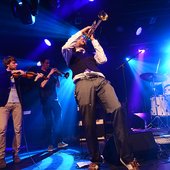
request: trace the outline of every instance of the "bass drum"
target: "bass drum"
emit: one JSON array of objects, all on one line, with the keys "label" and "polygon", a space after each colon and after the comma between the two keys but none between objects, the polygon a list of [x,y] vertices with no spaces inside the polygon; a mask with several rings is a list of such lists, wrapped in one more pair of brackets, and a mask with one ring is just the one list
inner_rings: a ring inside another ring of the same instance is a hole
[{"label": "bass drum", "polygon": [[166,104],[166,108],[169,113],[170,111],[170,95],[163,96],[165,97]]},{"label": "bass drum", "polygon": [[159,95],[161,96],[151,97],[150,101],[151,99],[151,115],[156,116],[169,116],[170,114],[169,110],[168,109],[168,105],[167,101],[163,95]]}]

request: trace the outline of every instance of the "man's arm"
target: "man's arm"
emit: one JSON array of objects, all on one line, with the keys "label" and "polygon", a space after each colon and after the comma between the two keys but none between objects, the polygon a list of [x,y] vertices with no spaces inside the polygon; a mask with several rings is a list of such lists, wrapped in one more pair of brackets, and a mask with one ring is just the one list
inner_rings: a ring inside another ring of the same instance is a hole
[{"label": "man's arm", "polygon": [[90,26],[88,26],[79,31],[75,34],[71,36],[62,48],[62,54],[65,60],[67,65],[69,65],[70,60],[72,56],[72,50],[75,46],[78,39],[84,34],[92,27]]},{"label": "man's arm", "polygon": [[40,86],[43,88],[45,87],[45,86],[48,82],[51,76],[56,70],[55,68],[52,68],[48,75],[47,75],[46,79],[41,82]]},{"label": "man's arm", "polygon": [[107,62],[107,58],[105,54],[103,49],[99,43],[98,40],[95,39],[93,35],[90,37],[91,41],[91,42],[95,50],[95,54],[94,57],[96,61],[98,64],[102,64],[106,62]]},{"label": "man's arm", "polygon": [[72,54],[72,50],[75,46],[77,39],[78,39],[82,36],[82,32],[80,31],[70,37],[63,47],[62,48],[62,54],[65,60],[67,65],[69,65],[70,59],[71,61]]}]

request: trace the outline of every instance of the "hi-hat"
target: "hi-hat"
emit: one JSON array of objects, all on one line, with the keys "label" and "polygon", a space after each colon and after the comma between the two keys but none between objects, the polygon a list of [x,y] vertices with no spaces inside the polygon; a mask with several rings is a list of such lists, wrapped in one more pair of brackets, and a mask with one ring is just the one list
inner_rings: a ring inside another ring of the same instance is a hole
[{"label": "hi-hat", "polygon": [[158,73],[144,73],[140,75],[140,78],[147,81],[152,82],[162,82],[166,80],[166,76]]}]

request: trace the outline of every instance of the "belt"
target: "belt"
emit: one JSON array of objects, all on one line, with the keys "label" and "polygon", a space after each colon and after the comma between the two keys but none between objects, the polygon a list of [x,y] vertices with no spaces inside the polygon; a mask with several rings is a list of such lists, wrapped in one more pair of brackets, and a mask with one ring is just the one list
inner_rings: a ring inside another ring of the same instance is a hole
[{"label": "belt", "polygon": [[87,76],[80,78],[79,78],[74,81],[75,85],[78,81],[83,80],[89,80],[99,78],[105,78],[99,75],[89,75],[91,76]]}]

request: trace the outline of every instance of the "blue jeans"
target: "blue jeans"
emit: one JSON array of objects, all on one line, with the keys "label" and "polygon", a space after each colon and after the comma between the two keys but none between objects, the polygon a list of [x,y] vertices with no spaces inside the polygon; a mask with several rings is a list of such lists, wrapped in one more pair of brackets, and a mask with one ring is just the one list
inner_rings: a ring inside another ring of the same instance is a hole
[{"label": "blue jeans", "polygon": [[43,103],[42,104],[42,109],[45,120],[45,134],[47,141],[48,145],[54,145],[54,146],[58,143],[62,141],[62,137],[61,132],[62,127],[61,110],[60,103],[59,105],[58,101],[53,99],[54,100],[49,100]]}]

